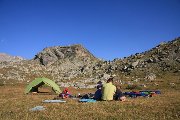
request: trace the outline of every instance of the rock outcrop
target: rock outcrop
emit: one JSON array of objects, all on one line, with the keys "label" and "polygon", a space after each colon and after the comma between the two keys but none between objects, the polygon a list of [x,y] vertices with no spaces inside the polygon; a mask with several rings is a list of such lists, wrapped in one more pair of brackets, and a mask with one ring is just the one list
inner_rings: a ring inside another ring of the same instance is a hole
[{"label": "rock outcrop", "polygon": [[98,59],[96,58],[86,49],[81,45],[77,44],[78,45],[66,46],[58,46],[46,48],[41,52],[36,55],[34,59],[34,60],[38,60],[42,65],[47,65],[52,64],[57,61],[60,60],[68,60],[81,59],[85,61],[89,59]]}]

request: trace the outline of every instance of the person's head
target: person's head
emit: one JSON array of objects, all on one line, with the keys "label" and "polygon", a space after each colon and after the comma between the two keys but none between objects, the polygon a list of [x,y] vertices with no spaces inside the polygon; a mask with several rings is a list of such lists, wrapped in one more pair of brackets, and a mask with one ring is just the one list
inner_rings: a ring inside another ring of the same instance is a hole
[{"label": "person's head", "polygon": [[97,89],[101,89],[102,87],[102,85],[97,85]]},{"label": "person's head", "polygon": [[116,89],[121,89],[121,86],[120,85],[116,85]]},{"label": "person's head", "polygon": [[98,85],[102,85],[102,81],[98,81],[97,83]]},{"label": "person's head", "polygon": [[113,84],[113,77],[111,77],[107,80],[107,84],[108,83],[112,82]]}]

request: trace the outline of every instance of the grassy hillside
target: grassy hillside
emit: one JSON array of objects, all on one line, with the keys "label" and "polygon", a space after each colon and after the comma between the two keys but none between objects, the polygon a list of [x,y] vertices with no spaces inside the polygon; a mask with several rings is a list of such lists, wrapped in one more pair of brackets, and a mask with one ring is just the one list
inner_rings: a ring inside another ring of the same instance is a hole
[{"label": "grassy hillside", "polygon": [[[142,120],[176,120],[180,119],[180,94],[178,89],[174,88],[166,88],[168,89],[160,88],[162,94],[149,98],[145,98],[141,97],[137,98],[128,98],[127,102],[113,101],[108,102],[106,101],[101,101],[94,103],[80,103],[76,100],[70,99],[66,99],[68,103],[42,103],[42,100],[49,99],[53,99],[57,95],[47,95],[43,94],[33,95],[26,95],[23,93],[25,86],[23,85],[8,85],[4,86],[0,86],[0,119],[5,120],[45,120],[73,119],[71,120],[78,119],[109,119],[120,120],[137,120],[135,119]],[[94,92],[96,89],[75,89],[71,88],[72,94]],[[29,111],[29,109],[40,105],[44,106],[47,110],[33,112]],[[178,86],[179,88],[179,83]]]}]

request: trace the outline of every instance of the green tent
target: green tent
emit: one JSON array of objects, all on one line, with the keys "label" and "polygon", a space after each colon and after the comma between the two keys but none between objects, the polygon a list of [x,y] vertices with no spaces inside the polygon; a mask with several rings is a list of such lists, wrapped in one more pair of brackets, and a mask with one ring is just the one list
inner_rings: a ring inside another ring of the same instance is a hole
[{"label": "green tent", "polygon": [[26,87],[25,92],[26,94],[30,92],[37,92],[38,91],[38,87],[39,87],[45,84],[51,87],[52,87],[53,91],[58,94],[61,92],[61,91],[58,85],[53,81],[47,78],[37,78],[34,80]]}]

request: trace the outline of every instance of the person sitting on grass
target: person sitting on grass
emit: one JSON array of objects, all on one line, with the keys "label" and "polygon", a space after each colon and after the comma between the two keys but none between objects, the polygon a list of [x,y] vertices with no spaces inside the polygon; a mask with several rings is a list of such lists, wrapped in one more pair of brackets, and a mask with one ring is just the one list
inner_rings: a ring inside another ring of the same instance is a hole
[{"label": "person sitting on grass", "polygon": [[126,101],[126,98],[123,94],[121,90],[121,86],[120,85],[116,85],[116,90],[114,98],[115,100]]},{"label": "person sitting on grass", "polygon": [[112,77],[108,79],[106,84],[103,85],[102,90],[102,100],[106,101],[107,99],[107,101],[112,100],[113,100],[113,97],[116,91],[116,88],[113,84],[113,78]]},{"label": "person sitting on grass", "polygon": [[102,94],[102,88],[101,90],[102,86],[100,85],[97,86],[97,91],[95,92],[94,97],[93,99],[97,100],[101,100]]}]

